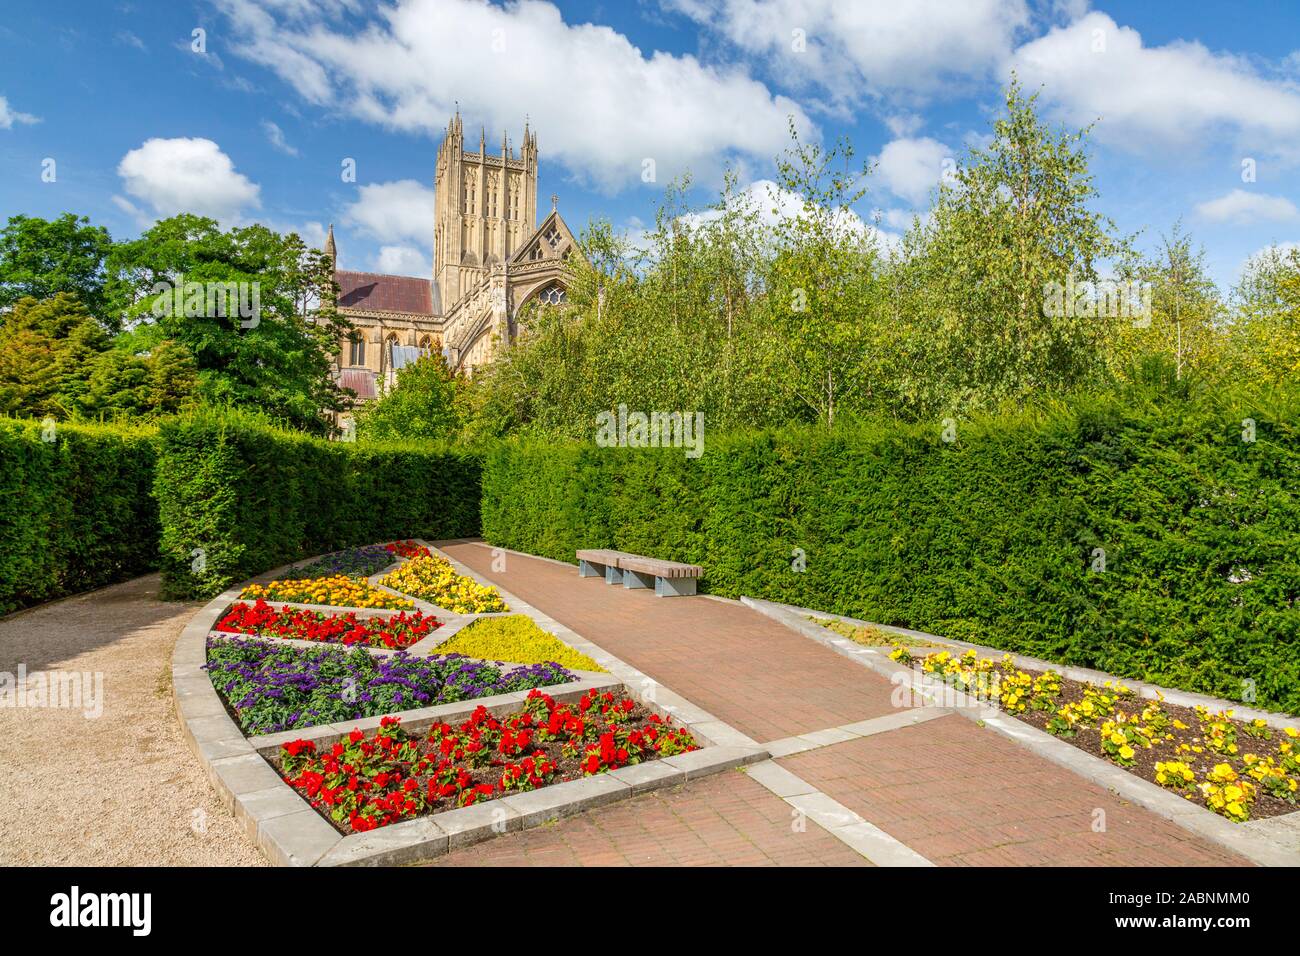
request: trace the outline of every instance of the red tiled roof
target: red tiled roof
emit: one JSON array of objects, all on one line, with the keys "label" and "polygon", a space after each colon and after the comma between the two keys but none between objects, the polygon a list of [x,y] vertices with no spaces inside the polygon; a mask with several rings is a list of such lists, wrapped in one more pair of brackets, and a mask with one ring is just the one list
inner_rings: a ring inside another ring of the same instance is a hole
[{"label": "red tiled roof", "polygon": [[370,400],[376,398],[375,373],[365,369],[343,369],[339,372],[338,383],[342,388],[350,389],[356,393],[357,400]]},{"label": "red tiled roof", "polygon": [[362,310],[407,312],[433,316],[431,280],[415,277],[389,275],[337,270],[334,276],[340,287],[338,304],[341,308]]}]

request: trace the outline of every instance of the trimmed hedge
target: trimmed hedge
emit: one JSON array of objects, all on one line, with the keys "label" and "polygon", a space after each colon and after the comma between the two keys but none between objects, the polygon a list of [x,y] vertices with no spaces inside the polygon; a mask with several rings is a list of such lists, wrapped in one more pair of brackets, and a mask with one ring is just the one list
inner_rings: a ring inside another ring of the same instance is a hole
[{"label": "trimmed hedge", "polygon": [[152,493],[155,452],[152,430],[111,426],[58,424],[46,442],[41,422],[0,418],[0,600],[1,613],[121,581],[154,568],[159,538],[158,512]]},{"label": "trimmed hedge", "polygon": [[159,429],[160,450],[155,489],[163,525],[161,557],[165,594],[180,597],[210,597],[235,582],[306,556],[373,542],[411,537],[452,538],[478,534],[480,459],[472,453],[441,450],[427,445],[379,445],[330,442],[279,429],[254,416],[235,412],[203,411],[164,422]]},{"label": "trimmed hedge", "polygon": [[[866,426],[828,431],[811,427],[707,437],[704,456],[690,461],[681,451],[509,442],[487,453],[483,476],[483,533],[491,543],[572,562],[577,547],[610,547],[704,565],[706,591],[734,597],[745,594],[894,624],[1233,699],[1300,713],[1300,535],[1298,402],[1283,408],[1209,410],[1099,402],[1051,415],[962,424],[956,443],[944,443],[937,428]],[[1256,441],[1241,440],[1245,417],[1256,420]],[[806,553],[806,572],[794,571],[796,547]]]}]

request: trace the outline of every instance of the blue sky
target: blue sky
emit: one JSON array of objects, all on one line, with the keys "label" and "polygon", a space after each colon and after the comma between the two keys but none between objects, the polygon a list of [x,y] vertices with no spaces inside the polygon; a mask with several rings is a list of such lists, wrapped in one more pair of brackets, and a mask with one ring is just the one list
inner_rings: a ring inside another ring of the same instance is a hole
[{"label": "blue sky", "polygon": [[[826,141],[847,133],[863,156],[878,157],[870,194],[858,211],[892,240],[950,162],[986,132],[1011,69],[1040,94],[1049,117],[1074,127],[1098,120],[1093,147],[1101,209],[1148,248],[1179,218],[1205,248],[1213,277],[1227,287],[1248,257],[1266,246],[1300,242],[1300,5],[1282,3],[1028,2],[1021,0],[672,0],[491,4],[481,0],[85,0],[8,0],[0,33],[0,215],[82,213],[120,237],[131,237],[159,216],[190,209],[231,224],[258,220],[318,243],[333,221],[344,267],[420,274],[428,269],[434,156],[451,109],[459,102],[467,133],[486,125],[488,148],[499,151],[503,130],[517,147],[526,114],[540,137],[542,197],[558,193],[565,218],[577,229],[597,215],[629,230],[651,218],[666,181],[690,168],[706,202],[728,164],[759,191],[771,176],[791,116],[804,135]],[[340,175],[346,159],[356,161],[355,183]],[[655,182],[643,182],[646,159],[655,160]],[[43,162],[53,159],[54,182],[42,181]]]}]

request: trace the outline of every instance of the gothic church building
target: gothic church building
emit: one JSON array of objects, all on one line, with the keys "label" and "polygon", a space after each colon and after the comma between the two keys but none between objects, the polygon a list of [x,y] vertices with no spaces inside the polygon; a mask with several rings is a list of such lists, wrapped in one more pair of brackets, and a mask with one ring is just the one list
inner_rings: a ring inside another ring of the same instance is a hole
[{"label": "gothic church building", "polygon": [[[413,277],[335,269],[339,289],[338,308],[356,328],[340,345],[338,383],[356,392],[359,402],[371,399],[393,384],[396,369],[437,348],[442,351],[451,369],[469,374],[516,338],[519,310],[532,301],[555,304],[565,300],[569,257],[583,254],[557,210],[557,198],[552,195],[549,215],[537,223],[538,152],[536,135],[526,127],[518,156],[503,136],[500,155],[488,153],[483,133],[476,152],[466,152],[461,118],[458,111],[448,126],[436,160],[432,277]],[[331,225],[325,249],[337,266],[337,251]]]}]

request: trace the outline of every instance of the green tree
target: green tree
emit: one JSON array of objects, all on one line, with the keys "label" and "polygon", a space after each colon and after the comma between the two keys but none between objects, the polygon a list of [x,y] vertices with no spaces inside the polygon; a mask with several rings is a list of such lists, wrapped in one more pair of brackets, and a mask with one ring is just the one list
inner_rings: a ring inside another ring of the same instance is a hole
[{"label": "green tree", "polygon": [[359,411],[357,417],[357,436],[359,440],[378,441],[401,439],[436,440],[449,438],[458,431],[459,421],[455,403],[456,393],[456,378],[449,370],[441,352],[435,352],[398,370],[395,386]]},{"label": "green tree", "polygon": [[877,377],[870,362],[880,338],[880,255],[872,232],[852,209],[866,194],[867,167],[854,167],[852,145],[844,138],[830,148],[801,143],[791,119],[792,148],[778,162],[778,184],[784,195],[797,198],[798,209],[774,208],[776,253],[766,278],[767,305],[783,343],[790,385],[795,393],[821,421],[831,426],[841,408],[854,408]]},{"label": "green tree", "polygon": [[192,359],[182,345],[160,342],[150,354],[140,355],[115,347],[99,323],[72,293],[62,293],[41,302],[29,297],[17,302],[0,334],[0,413],[58,420],[104,417],[137,417],[176,411],[192,403],[195,374]]},{"label": "green tree", "polygon": [[1234,291],[1231,321],[1225,331],[1222,365],[1225,378],[1276,385],[1295,381],[1300,374],[1300,249],[1293,248],[1285,250],[1270,249],[1254,257],[1248,265],[1238,286]]},{"label": "green tree", "polygon": [[1135,369],[1145,367],[1153,356],[1166,357],[1177,381],[1190,374],[1211,374],[1223,341],[1224,304],[1216,286],[1206,270],[1204,250],[1193,246],[1192,238],[1177,222],[1170,233],[1162,236],[1158,250],[1149,257],[1134,256],[1120,271],[1122,278],[1139,284],[1149,308],[1145,314],[1121,317],[1114,322],[1114,339],[1111,346],[1111,362],[1117,377],[1128,378]]},{"label": "green tree", "polygon": [[[108,263],[129,290],[126,313],[135,322],[157,324],[162,336],[184,346],[196,362],[199,392],[208,403],[259,408],[274,419],[310,433],[327,434],[332,428],[326,414],[346,408],[346,399],[331,375],[341,335],[352,327],[333,308],[336,290],[329,257],[307,247],[297,234],[280,235],[260,225],[222,231],[214,220],[190,215],[181,215],[157,222],[137,240],[117,245]],[[220,308],[222,289],[242,291],[246,316],[230,305]],[[168,292],[177,289],[182,292],[179,304]],[[187,290],[198,290],[193,300]]]},{"label": "green tree", "polygon": [[93,315],[112,331],[117,327],[109,302],[113,284],[104,267],[113,243],[105,227],[90,225],[87,218],[66,213],[54,220],[18,215],[12,216],[0,231],[0,312],[9,309],[22,297],[45,299],[64,292],[74,293]]},{"label": "green tree", "polygon": [[1037,95],[1026,97],[1014,77],[1005,94],[1006,113],[995,121],[992,140],[986,147],[972,148],[952,176],[941,183],[930,220],[913,225],[898,287],[908,296],[903,308],[913,329],[907,340],[915,354],[910,363],[935,375],[941,385],[934,397],[940,407],[920,410],[922,414],[966,411],[1068,390],[1095,378],[1103,368],[1108,325],[1094,316],[1046,308],[1051,289],[1097,283],[1103,261],[1123,254],[1127,244],[1115,236],[1113,223],[1089,207],[1097,193],[1089,169],[1086,142],[1089,131],[1050,130],[1039,118],[1035,105]]}]

